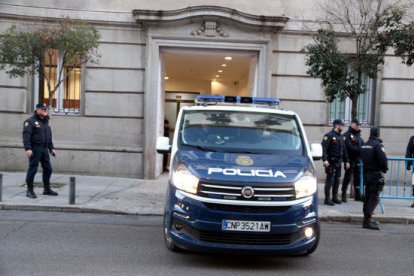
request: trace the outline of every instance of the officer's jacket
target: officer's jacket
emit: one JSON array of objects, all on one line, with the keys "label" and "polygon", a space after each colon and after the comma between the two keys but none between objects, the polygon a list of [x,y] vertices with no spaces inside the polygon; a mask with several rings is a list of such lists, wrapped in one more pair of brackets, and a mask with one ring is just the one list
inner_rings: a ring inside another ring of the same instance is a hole
[{"label": "officer's jacket", "polygon": [[[407,147],[406,152],[406,156],[404,157],[409,158],[414,158],[414,136],[412,136],[409,141]],[[407,165],[411,166],[413,162],[411,161],[407,161]]]},{"label": "officer's jacket", "polygon": [[344,162],[348,162],[348,158],[344,142],[342,136],[339,132],[332,130],[324,136],[323,140],[321,144],[322,144],[323,153],[322,158],[323,161],[335,159],[340,160],[341,158]]},{"label": "officer's jacket", "polygon": [[354,162],[358,160],[360,155],[362,144],[363,146],[364,142],[360,135],[361,131],[360,130],[356,130],[350,127],[349,126],[348,132],[344,133],[343,137],[345,144],[347,152],[348,157],[350,161],[350,162]]},{"label": "officer's jacket", "polygon": [[23,130],[23,142],[25,150],[31,150],[34,145],[40,145],[49,149],[50,150],[54,149],[52,138],[52,133],[51,129],[49,125],[49,118],[47,115],[43,120],[36,114],[24,121]]},{"label": "officer's jacket", "polygon": [[361,159],[364,166],[364,170],[371,171],[381,171],[385,173],[388,169],[387,157],[385,153],[385,150],[379,139],[371,136],[367,142],[362,146],[361,151]]}]

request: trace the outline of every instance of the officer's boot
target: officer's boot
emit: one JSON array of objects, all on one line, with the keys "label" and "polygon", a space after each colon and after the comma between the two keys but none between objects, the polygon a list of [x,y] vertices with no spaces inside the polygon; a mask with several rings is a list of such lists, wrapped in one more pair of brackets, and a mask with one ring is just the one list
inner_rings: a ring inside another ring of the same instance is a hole
[{"label": "officer's boot", "polygon": [[341,204],[341,202],[339,199],[338,201],[337,194],[334,194],[332,198],[332,202],[336,204]]},{"label": "officer's boot", "polygon": [[362,198],[359,190],[355,190],[355,195],[354,200],[357,201],[362,201]]},{"label": "officer's boot", "polygon": [[27,190],[26,195],[28,198],[32,198],[33,199],[37,198],[36,194],[34,192],[33,188],[33,184],[27,184]]},{"label": "officer's boot", "polygon": [[374,230],[380,230],[378,223],[373,223],[370,215],[364,215],[364,218],[362,227],[367,229]]},{"label": "officer's boot", "polygon": [[344,193],[342,193],[342,197],[341,198],[342,202],[347,203],[347,199],[346,192]]},{"label": "officer's boot", "polygon": [[332,206],[336,205],[330,200],[330,198],[329,194],[325,194],[325,199],[324,204],[327,205]]},{"label": "officer's boot", "polygon": [[56,196],[59,194],[51,189],[49,184],[44,184],[44,186],[43,195]]},{"label": "officer's boot", "polygon": [[378,221],[375,220],[371,218],[371,223],[375,225],[379,226],[379,225]]}]

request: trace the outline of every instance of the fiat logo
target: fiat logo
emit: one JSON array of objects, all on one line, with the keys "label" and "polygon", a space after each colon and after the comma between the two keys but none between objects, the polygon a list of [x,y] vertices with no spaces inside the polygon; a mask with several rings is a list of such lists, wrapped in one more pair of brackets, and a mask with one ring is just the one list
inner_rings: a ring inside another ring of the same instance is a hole
[{"label": "fiat logo", "polygon": [[248,186],[247,186],[242,189],[241,194],[245,199],[249,199],[253,197],[254,195],[254,189],[252,187]]}]

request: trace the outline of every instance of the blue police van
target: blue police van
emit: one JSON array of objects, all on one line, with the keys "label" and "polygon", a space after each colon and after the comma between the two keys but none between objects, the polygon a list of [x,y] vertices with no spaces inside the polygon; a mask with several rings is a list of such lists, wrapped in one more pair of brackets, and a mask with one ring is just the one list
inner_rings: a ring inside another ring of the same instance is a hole
[{"label": "blue police van", "polygon": [[157,152],[162,153],[171,152],[169,180],[164,218],[164,235],[166,247],[173,251],[184,250],[232,252],[239,253],[310,254],[316,250],[320,235],[317,200],[317,180],[315,175],[314,160],[321,159],[322,151],[320,144],[309,145],[301,120],[296,113],[279,109],[279,99],[271,98],[201,95],[196,98],[195,105],[182,108],[178,115],[172,145],[167,137],[158,137],[157,142]]}]

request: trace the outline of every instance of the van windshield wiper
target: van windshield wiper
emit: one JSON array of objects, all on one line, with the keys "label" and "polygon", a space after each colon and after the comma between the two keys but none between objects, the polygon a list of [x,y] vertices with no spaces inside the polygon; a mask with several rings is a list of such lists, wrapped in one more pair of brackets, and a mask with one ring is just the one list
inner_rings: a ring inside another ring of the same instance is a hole
[{"label": "van windshield wiper", "polygon": [[229,150],[226,152],[232,153],[247,154],[254,154],[258,152],[250,151],[243,151],[235,150],[231,151],[233,150]]},{"label": "van windshield wiper", "polygon": [[209,148],[198,145],[184,144],[182,144],[186,146],[195,148],[205,151],[217,152],[218,151],[210,148]]}]

